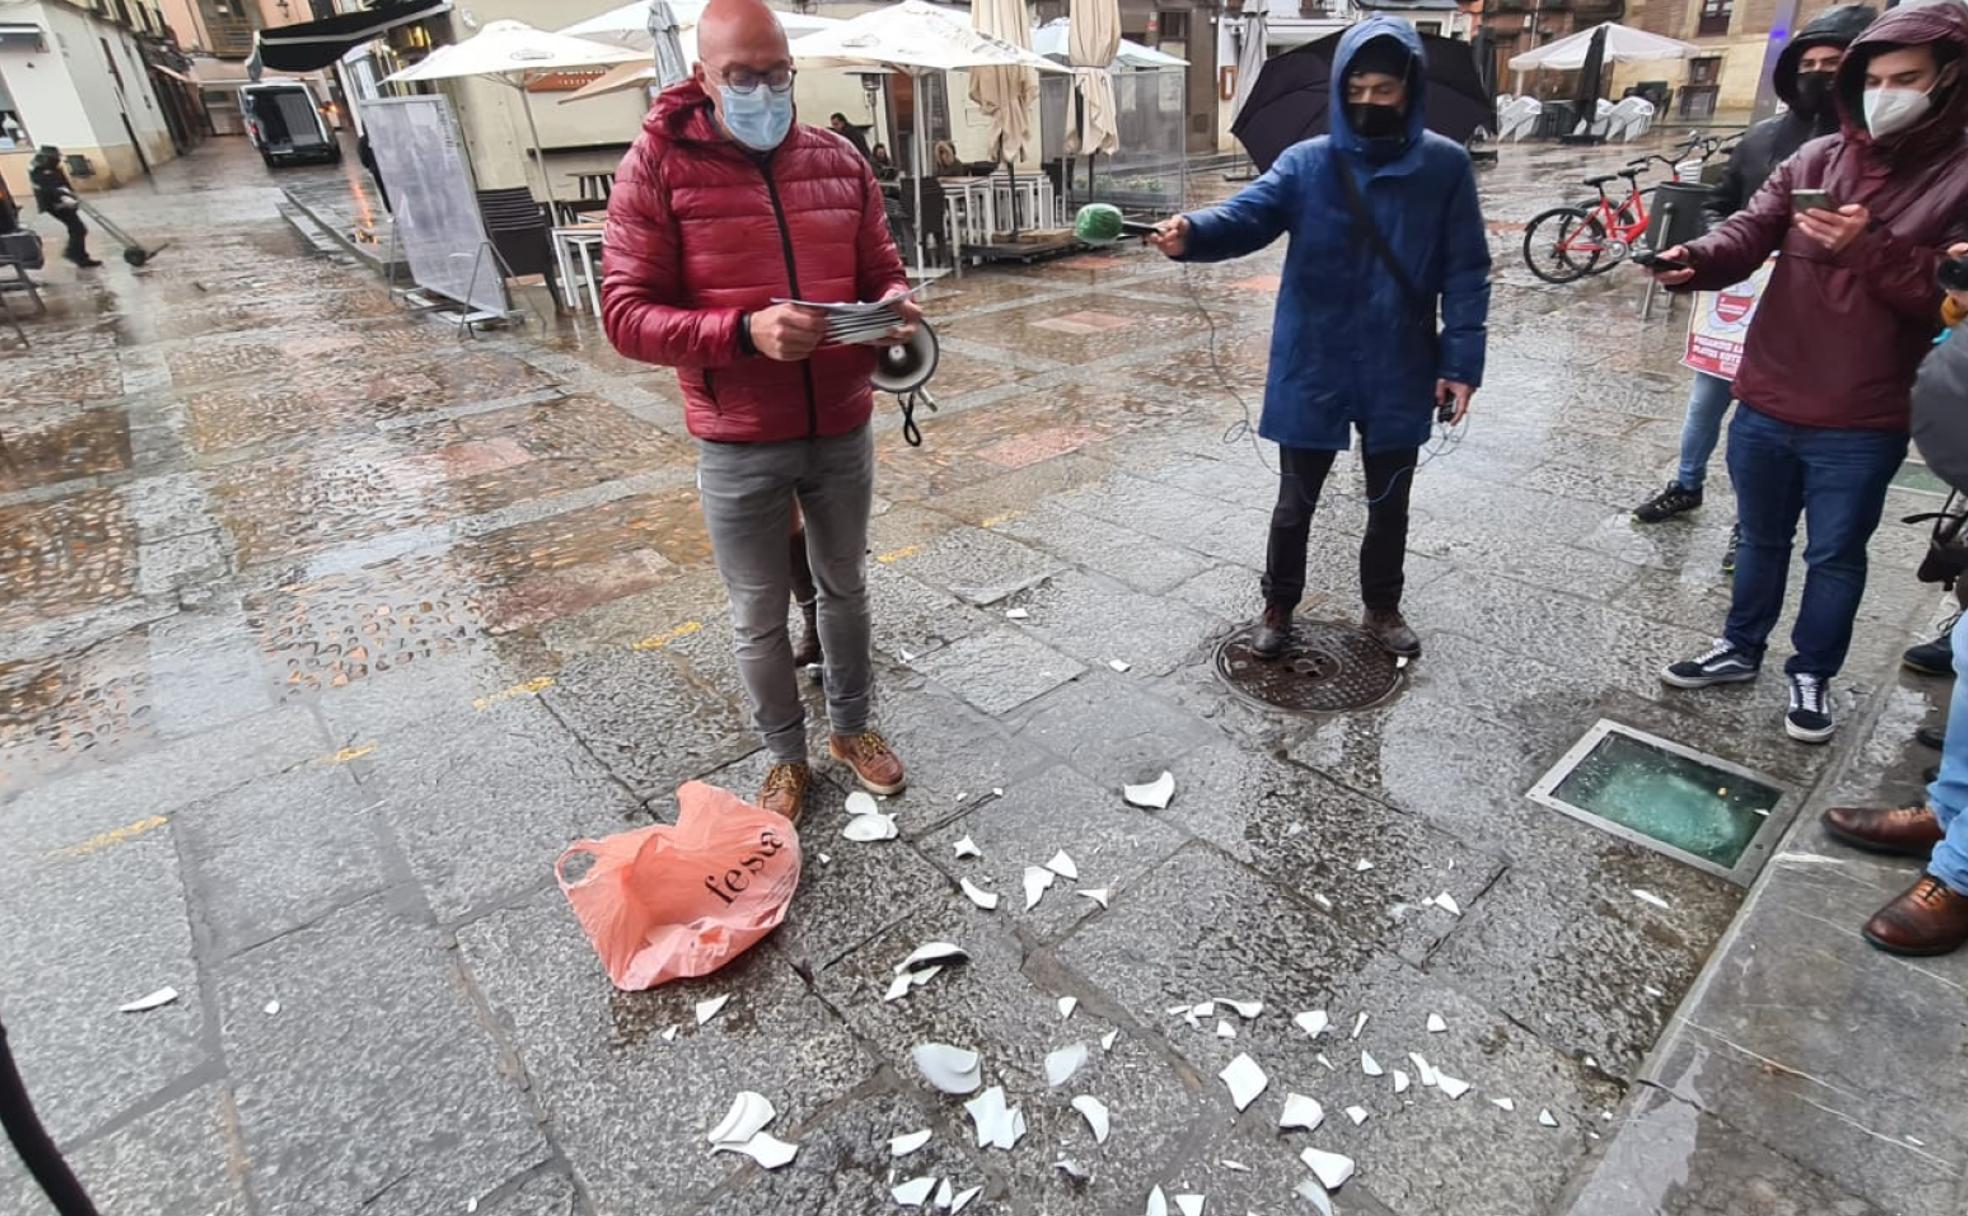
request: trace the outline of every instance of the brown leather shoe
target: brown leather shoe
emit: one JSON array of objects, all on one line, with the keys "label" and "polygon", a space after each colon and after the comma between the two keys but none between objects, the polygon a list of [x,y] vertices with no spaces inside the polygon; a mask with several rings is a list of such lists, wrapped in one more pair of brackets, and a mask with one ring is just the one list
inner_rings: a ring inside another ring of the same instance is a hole
[{"label": "brown leather shoe", "polygon": [[904,766],[880,734],[872,729],[853,735],[831,735],[829,745],[830,756],[851,768],[862,786],[873,794],[891,795],[901,792],[906,784]]},{"label": "brown leather shoe", "polygon": [[780,815],[797,825],[804,808],[804,801],[812,780],[812,770],[806,762],[780,762],[771,764],[758,796],[757,806]]},{"label": "brown leather shoe", "polygon": [[1415,657],[1421,653],[1421,642],[1397,609],[1367,609],[1362,617],[1362,628],[1375,638],[1383,649],[1396,656]]},{"label": "brown leather shoe", "polygon": [[1933,876],[1925,874],[1907,891],[1880,910],[1864,925],[1863,936],[1875,947],[1896,955],[1929,956],[1950,953],[1968,942],[1968,897],[1952,890]]},{"label": "brown leather shoe", "polygon": [[1821,821],[1827,833],[1841,842],[1869,852],[1927,858],[1945,834],[1933,811],[1924,806],[1894,808],[1832,807],[1823,812]]},{"label": "brown leather shoe", "polygon": [[1251,654],[1260,659],[1273,660],[1282,656],[1291,641],[1293,607],[1267,602],[1250,645]]}]

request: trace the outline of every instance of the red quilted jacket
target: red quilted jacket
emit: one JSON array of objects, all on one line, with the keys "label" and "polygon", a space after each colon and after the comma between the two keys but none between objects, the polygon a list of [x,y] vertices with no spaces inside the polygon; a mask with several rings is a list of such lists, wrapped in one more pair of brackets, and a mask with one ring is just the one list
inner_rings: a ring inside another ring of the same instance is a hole
[{"label": "red quilted jacket", "polygon": [[841,136],[797,123],[770,156],[756,157],[726,137],[715,123],[709,99],[693,80],[664,90],[645,121],[643,133],[621,163],[608,207],[603,260],[602,310],[604,327],[616,349],[628,357],[676,368],[685,399],[687,428],[699,438],[729,442],[765,442],[848,433],[866,422],[872,411],[873,348],[864,346],[821,347],[806,361],[787,363],[742,353],[739,318],[785,296],[820,302],[868,301],[907,287],[905,273],[888,230],[879,188],[865,160]]}]

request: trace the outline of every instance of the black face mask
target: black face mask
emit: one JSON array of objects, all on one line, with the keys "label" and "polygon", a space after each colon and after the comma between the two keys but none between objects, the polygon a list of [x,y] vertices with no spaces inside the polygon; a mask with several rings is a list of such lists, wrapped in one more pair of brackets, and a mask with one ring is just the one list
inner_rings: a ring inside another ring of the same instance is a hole
[{"label": "black face mask", "polygon": [[1362,103],[1348,103],[1346,107],[1347,121],[1353,132],[1364,139],[1386,139],[1404,134],[1406,125],[1404,112],[1401,106]]},{"label": "black face mask", "polygon": [[1815,117],[1828,112],[1833,105],[1835,73],[1814,71],[1798,74],[1795,79],[1795,99],[1793,108],[1805,116]]}]

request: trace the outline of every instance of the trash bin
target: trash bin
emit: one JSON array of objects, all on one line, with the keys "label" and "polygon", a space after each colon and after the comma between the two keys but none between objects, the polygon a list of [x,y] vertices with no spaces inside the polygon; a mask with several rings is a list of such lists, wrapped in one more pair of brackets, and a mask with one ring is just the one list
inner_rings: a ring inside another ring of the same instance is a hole
[{"label": "trash bin", "polygon": [[1647,247],[1656,250],[1664,250],[1695,239],[1703,233],[1705,225],[1701,209],[1710,194],[1709,188],[1699,184],[1669,182],[1658,186],[1651,205],[1648,231],[1645,240]]}]

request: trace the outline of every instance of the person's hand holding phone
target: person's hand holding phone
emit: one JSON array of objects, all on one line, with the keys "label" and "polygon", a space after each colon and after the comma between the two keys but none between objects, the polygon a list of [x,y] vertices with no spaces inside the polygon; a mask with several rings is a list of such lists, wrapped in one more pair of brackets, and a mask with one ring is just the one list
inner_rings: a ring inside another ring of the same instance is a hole
[{"label": "person's hand holding phone", "polygon": [[1666,287],[1677,287],[1685,284],[1693,278],[1695,273],[1685,245],[1677,245],[1655,255],[1641,264],[1652,274],[1656,282]]},{"label": "person's hand holding phone", "polygon": [[1864,233],[1870,222],[1870,215],[1866,208],[1857,204],[1847,204],[1834,210],[1810,208],[1799,211],[1794,217],[1794,225],[1807,236],[1835,255],[1848,247]]},{"label": "person's hand holding phone", "polygon": [[1438,378],[1436,389],[1436,399],[1438,410],[1438,418],[1452,426],[1461,424],[1467,416],[1475,388],[1466,383]]}]

